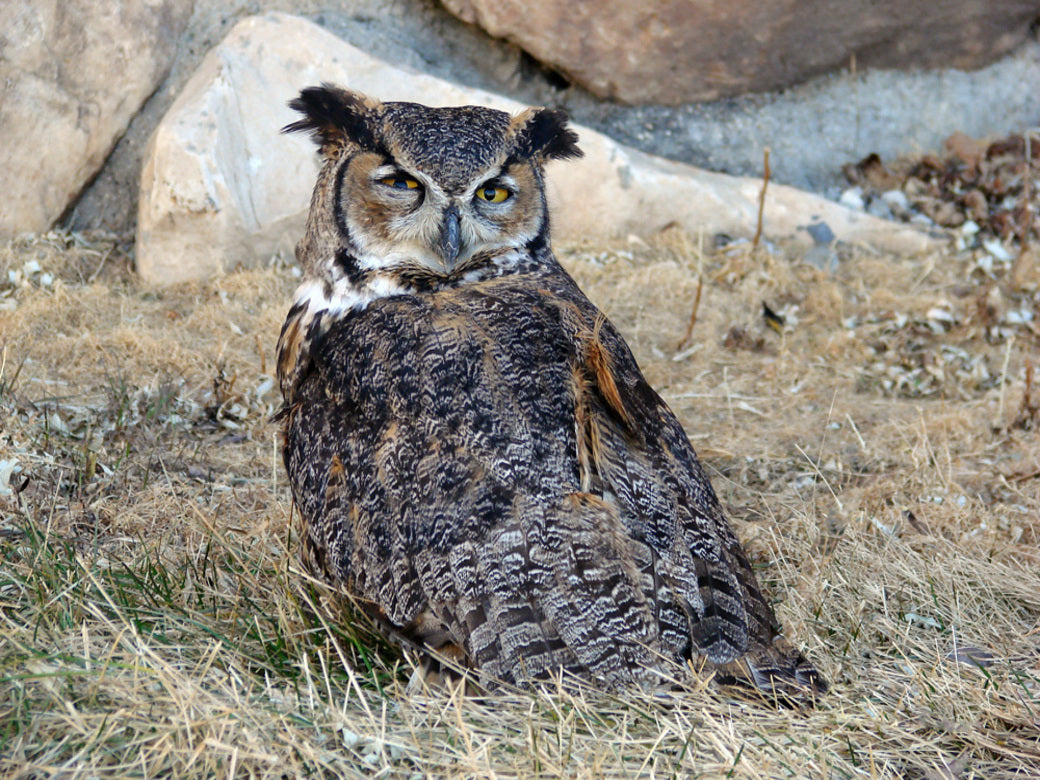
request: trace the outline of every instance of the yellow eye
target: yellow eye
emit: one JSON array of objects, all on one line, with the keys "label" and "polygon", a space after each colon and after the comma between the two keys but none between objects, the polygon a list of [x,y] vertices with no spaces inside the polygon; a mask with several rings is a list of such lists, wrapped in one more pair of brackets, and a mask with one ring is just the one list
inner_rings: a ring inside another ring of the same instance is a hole
[{"label": "yellow eye", "polygon": [[391,176],[379,180],[381,184],[399,189],[416,189],[420,186],[416,180],[403,176]]},{"label": "yellow eye", "polygon": [[508,199],[511,195],[510,191],[502,187],[485,186],[477,190],[476,194],[478,198],[491,203],[500,203]]}]

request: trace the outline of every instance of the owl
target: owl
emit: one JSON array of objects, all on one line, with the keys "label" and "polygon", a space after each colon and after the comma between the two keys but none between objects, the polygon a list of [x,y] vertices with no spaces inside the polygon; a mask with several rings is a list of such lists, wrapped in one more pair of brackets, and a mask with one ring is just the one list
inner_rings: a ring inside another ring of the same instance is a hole
[{"label": "owl", "polygon": [[284,462],[303,524],[302,545],[306,565],[362,606],[389,634],[435,658],[455,660],[484,687],[533,684],[562,675],[608,689],[663,684],[696,669],[712,669],[720,681],[759,688],[779,697],[805,697],[826,688],[820,674],[786,640],[680,423],[643,376],[624,338],[560,266],[551,248],[544,164],[582,156],[563,111],[536,107],[515,115],[475,106],[434,108],[407,102],[382,102],[328,84],[305,89],[289,105],[304,116],[284,129],[311,133],[323,159],[297,258],[304,274],[279,337],[277,366],[283,406]]}]

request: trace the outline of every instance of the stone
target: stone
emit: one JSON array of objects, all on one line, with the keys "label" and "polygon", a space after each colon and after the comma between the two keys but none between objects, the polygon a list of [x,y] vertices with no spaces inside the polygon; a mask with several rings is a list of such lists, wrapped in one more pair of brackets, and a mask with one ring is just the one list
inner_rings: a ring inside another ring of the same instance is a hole
[{"label": "stone", "polygon": [[[158,284],[205,278],[240,267],[258,266],[278,254],[291,257],[295,242],[301,237],[319,162],[313,143],[300,134],[282,135],[280,129],[298,117],[286,105],[304,87],[327,81],[386,100],[407,100],[436,105],[479,104],[517,113],[524,106],[489,92],[468,89],[373,58],[310,22],[287,14],[274,13],[241,20],[203,60],[158,126],[149,145],[142,174],[136,251],[138,272],[146,282]],[[651,234],[675,223],[690,231],[749,237],[755,233],[761,180],[713,173],[638,152],[584,127],[577,126],[584,158],[550,165],[547,175],[555,239],[564,240]],[[790,187],[769,184],[764,215],[764,233],[770,238],[812,243],[805,226],[824,220],[840,241],[871,243],[894,251],[911,252],[927,249],[932,239],[912,229],[885,222]]]},{"label": "stone", "polygon": [[0,236],[42,231],[50,228],[96,173],[136,112],[164,79],[173,60],[177,40],[192,13],[192,0],[7,0],[0,18],[0,170],[4,171],[4,190],[0,202]]},{"label": "stone", "polygon": [[843,191],[839,197],[839,203],[853,210],[861,211],[865,209],[866,202],[865,202],[862,189],[858,187],[852,187]]},{"label": "stone", "polygon": [[805,227],[806,231],[812,240],[814,245],[828,247],[834,242],[836,237],[828,225],[824,222],[815,222]]},{"label": "stone", "polygon": [[1037,0],[950,0],[938,4],[892,0],[864,3],[851,0],[731,0],[725,3],[682,0],[568,0],[441,0],[458,17],[516,45],[596,95],[632,104],[678,104],[781,88],[848,65],[852,59],[862,68],[976,68],[993,61],[1026,39],[1040,11]]}]

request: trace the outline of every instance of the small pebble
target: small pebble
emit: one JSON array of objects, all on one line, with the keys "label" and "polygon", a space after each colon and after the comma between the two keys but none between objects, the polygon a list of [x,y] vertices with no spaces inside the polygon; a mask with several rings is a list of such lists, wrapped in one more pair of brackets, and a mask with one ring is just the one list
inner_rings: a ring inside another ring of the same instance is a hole
[{"label": "small pebble", "polygon": [[1011,261],[1012,257],[999,240],[995,238],[984,240],[982,243],[984,249],[997,260],[1007,263]]},{"label": "small pebble", "polygon": [[804,227],[816,245],[828,245],[832,243],[836,237],[832,230],[826,222],[815,222]]},{"label": "small pebble", "polygon": [[910,205],[906,195],[902,190],[894,189],[882,193],[881,199],[891,210],[897,216],[903,216],[910,212]]},{"label": "small pebble", "polygon": [[893,211],[890,207],[883,199],[875,198],[871,198],[867,205],[866,210],[869,215],[884,219],[891,220],[895,215]]},{"label": "small pebble", "polygon": [[853,187],[843,191],[839,199],[839,203],[851,209],[862,211],[865,207],[865,203],[861,187]]}]

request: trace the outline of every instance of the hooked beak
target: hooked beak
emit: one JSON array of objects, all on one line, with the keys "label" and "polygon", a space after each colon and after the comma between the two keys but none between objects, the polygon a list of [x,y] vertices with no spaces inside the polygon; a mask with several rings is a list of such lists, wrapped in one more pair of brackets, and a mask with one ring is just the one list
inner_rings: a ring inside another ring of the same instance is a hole
[{"label": "hooked beak", "polygon": [[439,248],[445,266],[449,267],[454,266],[460,250],[460,218],[457,206],[453,204],[445,211],[441,225]]}]

